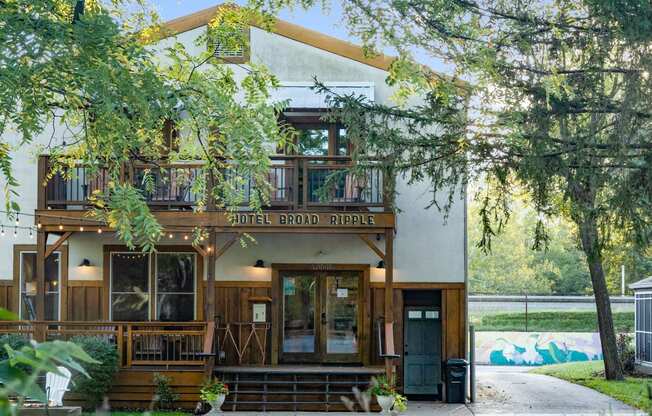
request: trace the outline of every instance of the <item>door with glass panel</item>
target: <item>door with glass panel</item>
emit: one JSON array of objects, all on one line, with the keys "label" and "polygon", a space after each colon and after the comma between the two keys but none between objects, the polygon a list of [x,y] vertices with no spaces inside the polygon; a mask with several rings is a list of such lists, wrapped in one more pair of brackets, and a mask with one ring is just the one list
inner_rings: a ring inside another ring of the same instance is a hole
[{"label": "door with glass panel", "polygon": [[[21,319],[28,320],[36,320],[36,301],[37,288],[36,269],[37,253],[24,251],[20,253],[20,310],[19,315]],[[61,252],[55,252],[46,258],[45,263],[45,320],[59,320],[61,316],[60,310],[61,262]]]},{"label": "door with glass panel", "polygon": [[288,271],[279,273],[283,293],[282,312],[282,324],[280,358],[282,362],[293,362],[316,363],[322,362],[343,363],[360,361],[360,308],[362,273],[354,271],[339,271],[317,272]]}]

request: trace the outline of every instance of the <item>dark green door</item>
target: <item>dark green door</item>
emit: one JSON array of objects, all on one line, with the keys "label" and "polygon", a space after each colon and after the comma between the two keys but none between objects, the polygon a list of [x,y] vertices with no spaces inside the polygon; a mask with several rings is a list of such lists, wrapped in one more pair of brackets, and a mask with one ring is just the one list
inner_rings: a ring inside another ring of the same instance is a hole
[{"label": "dark green door", "polygon": [[435,307],[406,307],[404,313],[404,394],[424,394],[431,395],[438,394],[438,387],[441,382],[441,329],[440,310]]}]

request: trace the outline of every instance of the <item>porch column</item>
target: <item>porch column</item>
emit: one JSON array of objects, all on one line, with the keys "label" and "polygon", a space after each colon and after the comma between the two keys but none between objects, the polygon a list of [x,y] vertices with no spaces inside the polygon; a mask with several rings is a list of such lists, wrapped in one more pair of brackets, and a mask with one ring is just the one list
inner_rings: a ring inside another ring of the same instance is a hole
[{"label": "porch column", "polygon": [[215,276],[216,262],[217,240],[217,233],[213,230],[211,230],[209,236],[209,245],[210,249],[208,257],[207,280],[205,306],[205,320],[212,323],[215,319],[216,310],[215,303]]},{"label": "porch column", "polygon": [[[385,293],[384,307],[385,329],[385,354],[389,356],[395,354],[395,350],[393,336],[393,309],[394,305],[393,298],[393,248],[394,230],[389,228],[385,230],[385,257],[384,261],[385,269]],[[389,357],[385,359],[386,374],[389,381],[391,380],[393,371],[393,359]]]},{"label": "porch column", "polygon": [[[37,238],[36,268],[36,294],[35,298],[36,320],[40,321],[45,320],[45,265],[46,255],[47,233],[43,231],[37,231]],[[19,298],[19,304],[23,301]]]}]

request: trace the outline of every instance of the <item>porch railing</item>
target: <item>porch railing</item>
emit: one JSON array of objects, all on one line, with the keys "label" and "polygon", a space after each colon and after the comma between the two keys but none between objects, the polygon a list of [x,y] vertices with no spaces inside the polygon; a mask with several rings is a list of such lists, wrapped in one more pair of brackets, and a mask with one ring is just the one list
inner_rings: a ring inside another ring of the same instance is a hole
[{"label": "porch railing", "polygon": [[[266,179],[270,187],[268,208],[294,210],[334,208],[339,209],[362,209],[385,206],[386,200],[384,192],[385,180],[382,169],[376,164],[365,162],[365,166],[352,170],[352,160],[347,156],[315,156],[279,155],[271,157],[271,164]],[[199,203],[202,196],[194,185],[200,178],[209,183],[201,161],[152,164],[135,164],[121,169],[119,181],[129,182],[141,189],[148,203],[154,208],[173,210],[190,210]],[[91,197],[94,193],[106,193],[110,179],[105,169],[91,169],[78,165],[62,173],[58,173],[49,178],[46,186],[39,189],[40,201],[39,209],[84,209],[92,204]],[[242,205],[247,206],[258,190],[253,179],[238,173],[235,166],[232,171],[224,171],[225,179],[237,177],[236,189],[242,196]],[[39,184],[44,184],[49,171],[49,156],[41,156],[39,168]],[[209,200],[206,207],[212,207]]]},{"label": "porch railing", "polygon": [[[68,340],[76,336],[97,336],[116,346],[121,366],[128,367],[146,365],[204,365],[207,358],[213,353],[212,330],[208,331],[208,326],[213,323],[201,322],[73,322],[49,321],[1,321],[0,326],[0,334],[15,334],[39,341]],[[207,343],[207,336],[211,338]]]},{"label": "porch railing", "polygon": [[251,357],[253,360],[246,360],[248,364],[256,364],[265,365],[267,355],[269,334],[271,327],[271,323],[239,322],[230,322],[216,325],[216,332],[220,341],[219,346],[220,351],[224,353],[224,359],[231,363],[242,364],[246,357]]}]

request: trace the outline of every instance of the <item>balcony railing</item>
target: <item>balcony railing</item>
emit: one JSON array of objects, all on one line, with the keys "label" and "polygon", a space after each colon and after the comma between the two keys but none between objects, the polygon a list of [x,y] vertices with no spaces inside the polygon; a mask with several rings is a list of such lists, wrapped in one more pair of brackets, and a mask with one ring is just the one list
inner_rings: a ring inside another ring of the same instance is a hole
[{"label": "balcony railing", "polygon": [[0,325],[0,334],[14,334],[22,336],[27,340],[33,339],[37,341],[68,340],[76,336],[92,336],[99,337],[116,346],[119,357],[120,366],[124,367],[156,365],[185,365],[200,366],[205,364],[207,357],[214,353],[213,338],[214,331],[209,331],[208,325],[214,325],[214,323],[200,322],[72,322],[47,321],[2,321]]},{"label": "balcony railing", "polygon": [[[271,188],[265,209],[305,210],[334,208],[352,210],[386,206],[384,174],[380,167],[370,163],[353,171],[351,158],[339,156],[322,157],[304,156],[273,156],[266,180]],[[153,209],[190,210],[199,203],[202,196],[196,185],[200,179],[210,182],[201,162],[181,162],[151,165],[141,164],[122,169],[119,181],[130,182],[141,190],[148,203]],[[50,178],[42,191],[43,209],[86,209],[93,205],[92,196],[105,194],[110,180],[105,169],[89,169],[80,165],[71,168],[63,174],[57,173]],[[239,193],[242,206],[248,206],[258,190],[253,180],[237,171],[236,167],[224,171],[224,180],[233,180],[233,191]],[[42,184],[49,169],[47,156],[42,156],[39,183]],[[210,201],[205,201],[210,210]]]}]

